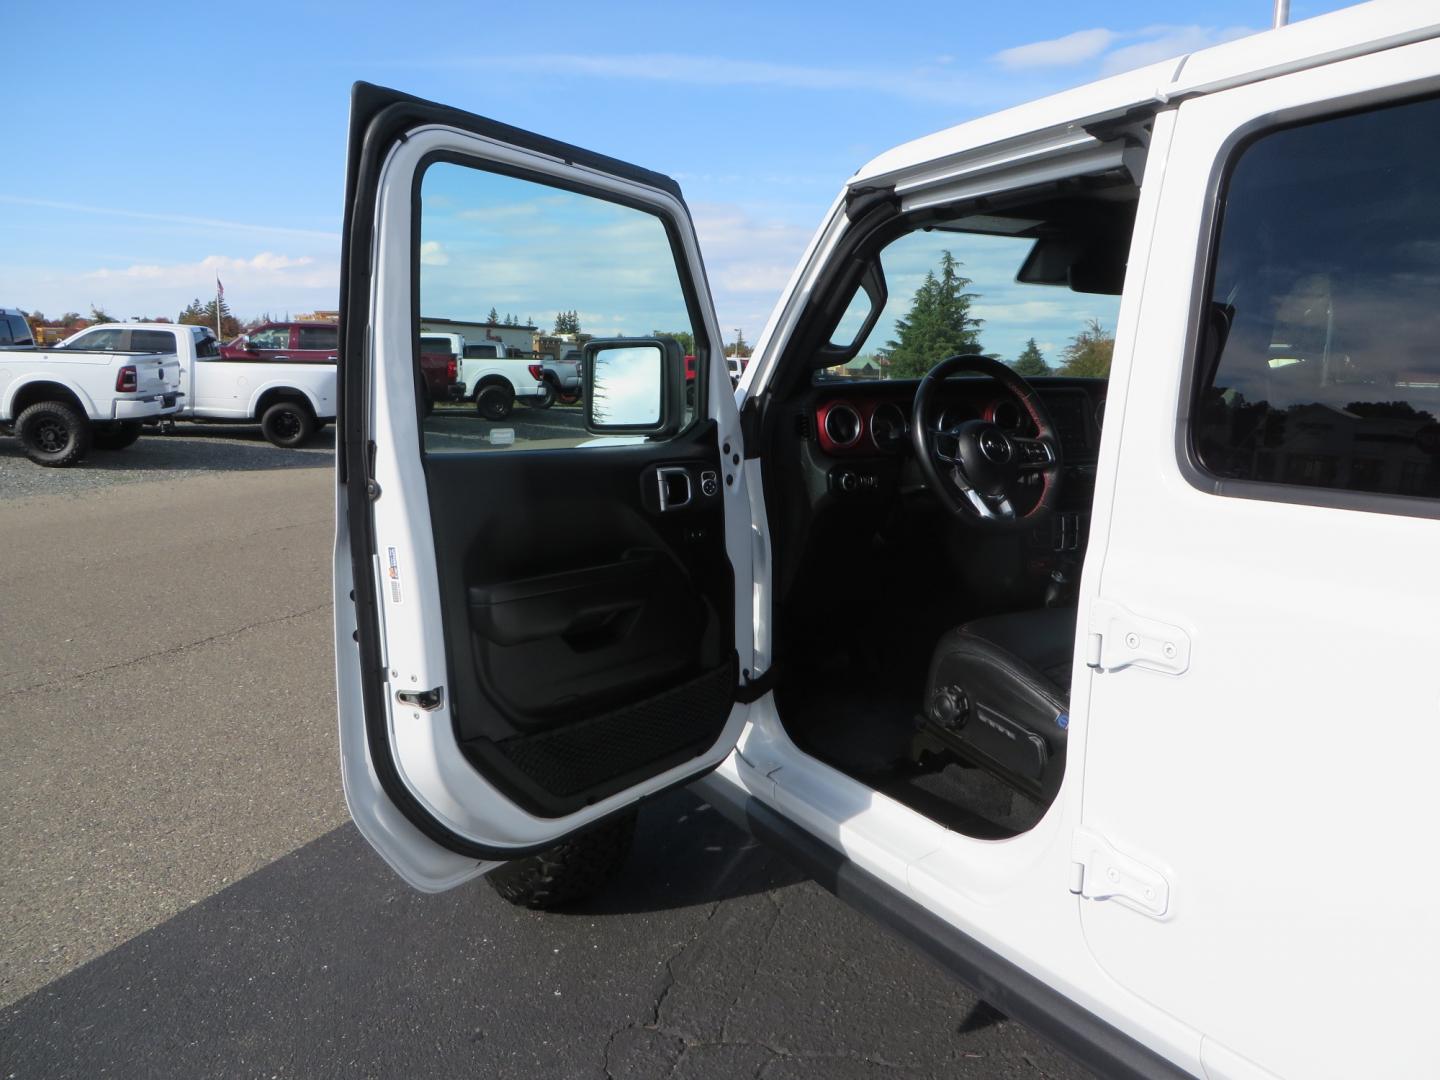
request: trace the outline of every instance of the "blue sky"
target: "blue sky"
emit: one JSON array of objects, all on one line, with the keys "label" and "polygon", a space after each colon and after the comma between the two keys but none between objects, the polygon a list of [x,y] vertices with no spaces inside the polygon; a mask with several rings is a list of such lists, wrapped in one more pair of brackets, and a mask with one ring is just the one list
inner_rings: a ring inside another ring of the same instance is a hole
[{"label": "blue sky", "polygon": [[[100,304],[119,316],[176,313],[193,296],[208,296],[218,271],[233,309],[242,316],[335,307],[348,91],[356,78],[379,82],[573,142],[677,176],[695,215],[722,325],[756,336],[805,243],[846,176],[889,146],[1002,107],[1264,27],[1271,16],[1266,0],[1142,4],[1037,1],[1018,6],[917,2],[887,8],[868,3],[524,4],[44,4],[21,0],[6,8],[7,59],[0,69],[6,151],[0,158],[0,305],[55,312]],[[1343,6],[1294,0],[1293,19]]]}]

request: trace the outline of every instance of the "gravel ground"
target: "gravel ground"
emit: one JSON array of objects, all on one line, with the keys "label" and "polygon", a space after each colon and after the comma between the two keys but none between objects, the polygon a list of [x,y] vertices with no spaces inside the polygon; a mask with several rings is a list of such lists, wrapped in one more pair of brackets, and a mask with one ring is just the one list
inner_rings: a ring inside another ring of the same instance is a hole
[{"label": "gravel ground", "polygon": [[161,435],[149,429],[135,445],[122,451],[95,451],[79,466],[63,469],[43,468],[26,459],[18,440],[8,436],[0,437],[0,501],[44,495],[81,495],[118,484],[154,481],[172,481],[217,471],[246,472],[292,468],[331,468],[335,447],[333,425],[327,426],[307,446],[292,451],[275,447],[263,438],[258,425],[206,425],[178,423],[172,434]]}]

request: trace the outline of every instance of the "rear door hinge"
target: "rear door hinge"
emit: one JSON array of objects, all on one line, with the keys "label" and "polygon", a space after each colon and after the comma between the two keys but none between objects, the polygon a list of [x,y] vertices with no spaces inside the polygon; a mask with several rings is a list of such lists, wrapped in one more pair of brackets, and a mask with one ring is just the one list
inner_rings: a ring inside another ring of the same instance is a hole
[{"label": "rear door hinge", "polygon": [[1169,908],[1170,884],[1161,872],[1130,856],[1120,853],[1102,835],[1082,827],[1076,829],[1073,839],[1069,891],[1084,898],[1098,901],[1110,900],[1157,919],[1165,916]]},{"label": "rear door hinge", "polygon": [[1114,601],[1097,600],[1091,605],[1086,643],[1086,662],[1089,667],[1105,671],[1114,671],[1132,666],[1173,674],[1185,673],[1190,663],[1191,641],[1187,632],[1178,626],[1137,615]]}]

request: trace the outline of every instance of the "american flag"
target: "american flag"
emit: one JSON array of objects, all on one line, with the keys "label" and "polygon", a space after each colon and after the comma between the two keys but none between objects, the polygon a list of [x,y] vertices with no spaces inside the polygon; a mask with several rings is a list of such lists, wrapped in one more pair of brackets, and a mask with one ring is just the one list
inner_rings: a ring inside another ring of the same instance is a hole
[{"label": "american flag", "polygon": [[224,294],[223,285],[217,275],[216,283],[217,287],[217,295],[218,299],[223,300]]}]

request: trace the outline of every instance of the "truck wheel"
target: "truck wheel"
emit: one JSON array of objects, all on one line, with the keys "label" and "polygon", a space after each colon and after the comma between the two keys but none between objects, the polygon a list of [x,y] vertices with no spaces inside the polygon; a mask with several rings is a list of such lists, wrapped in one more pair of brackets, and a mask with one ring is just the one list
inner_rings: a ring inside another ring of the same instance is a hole
[{"label": "truck wheel", "polygon": [[100,425],[94,431],[92,440],[94,448],[101,450],[121,450],[133,445],[141,436],[144,427],[140,421],[121,421],[110,424]]},{"label": "truck wheel", "polygon": [[82,460],[91,448],[92,432],[88,419],[69,404],[58,401],[43,401],[32,405],[21,412],[15,421],[15,430],[28,457],[35,463],[49,467],[68,467]]},{"label": "truck wheel", "polygon": [[266,439],[278,447],[291,448],[303,445],[314,432],[314,419],[306,407],[294,401],[282,401],[269,406],[261,418],[261,429]]},{"label": "truck wheel", "polygon": [[577,403],[581,400],[581,392],[578,390],[560,391],[558,394],[558,401],[564,405],[573,405]]},{"label": "truck wheel", "polygon": [[635,813],[631,811],[563,842],[537,855],[509,862],[487,875],[485,879],[502,898],[512,904],[538,910],[549,910],[582,900],[599,892],[617,876],[629,853],[635,828]]},{"label": "truck wheel", "polygon": [[558,397],[555,385],[547,380],[542,383],[542,394],[524,399],[528,407],[538,409],[548,409],[554,405]]},{"label": "truck wheel", "polygon": [[477,411],[482,418],[493,421],[503,420],[509,416],[513,409],[515,397],[512,389],[500,383],[493,383],[479,387],[477,391],[475,401]]}]

